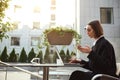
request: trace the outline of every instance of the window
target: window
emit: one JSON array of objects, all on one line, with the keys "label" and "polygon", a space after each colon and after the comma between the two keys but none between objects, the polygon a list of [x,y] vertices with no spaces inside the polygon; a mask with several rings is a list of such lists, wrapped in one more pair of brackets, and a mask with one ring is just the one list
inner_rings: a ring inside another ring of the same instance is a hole
[{"label": "window", "polygon": [[13,29],[18,29],[18,25],[20,24],[20,21],[14,21],[13,24]]},{"label": "window", "polygon": [[22,7],[19,5],[14,5],[14,13],[18,13],[21,12]]},{"label": "window", "polygon": [[40,13],[40,7],[39,6],[35,6],[34,9],[34,13]]},{"label": "window", "polygon": [[54,22],[50,22],[50,26],[53,26],[57,24]]},{"label": "window", "polygon": [[56,0],[51,0],[51,5],[56,5]]},{"label": "window", "polygon": [[55,14],[51,14],[51,20],[54,21],[55,21]]},{"label": "window", "polygon": [[113,16],[113,8],[100,8],[100,17],[101,23],[106,24],[113,24],[114,23]]},{"label": "window", "polygon": [[50,8],[52,11],[56,10],[56,7],[52,6],[54,7],[50,7]]},{"label": "window", "polygon": [[11,46],[19,46],[20,44],[20,37],[11,37]]},{"label": "window", "polygon": [[31,37],[31,46],[38,46],[36,45],[40,44],[40,37]]},{"label": "window", "polygon": [[[76,15],[80,15],[76,12],[80,12],[76,10],[79,10],[79,3],[80,5],[79,0],[73,0],[30,0],[29,2],[26,0],[21,0],[15,1],[17,0],[12,0],[9,8],[7,13],[8,15],[12,20],[12,21],[16,21],[16,20],[21,22],[20,26],[18,26],[18,29],[21,29],[22,27],[22,25],[28,25],[29,28],[33,27],[33,23],[31,22],[35,21],[33,22],[39,21],[40,23],[40,28],[42,28],[47,25],[52,24],[50,23],[54,21],[56,24],[57,25],[69,25],[75,27],[72,25],[78,23],[79,21],[79,16]],[[17,24],[16,22],[14,25],[15,29],[17,25]],[[78,8],[78,9],[74,9],[77,8]],[[77,26],[79,27],[78,24]],[[77,19],[78,19],[78,20],[75,20]],[[78,21],[78,22],[75,22],[77,21]]]},{"label": "window", "polygon": [[39,29],[40,25],[40,22],[33,22],[33,29]]}]

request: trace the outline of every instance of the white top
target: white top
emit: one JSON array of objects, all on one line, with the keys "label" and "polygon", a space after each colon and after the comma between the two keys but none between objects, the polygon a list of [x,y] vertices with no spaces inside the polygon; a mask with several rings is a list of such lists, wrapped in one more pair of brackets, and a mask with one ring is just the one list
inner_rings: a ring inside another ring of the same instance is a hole
[{"label": "white top", "polygon": [[93,47],[99,39],[105,36],[101,35],[99,38],[95,39],[94,43],[93,41]]}]

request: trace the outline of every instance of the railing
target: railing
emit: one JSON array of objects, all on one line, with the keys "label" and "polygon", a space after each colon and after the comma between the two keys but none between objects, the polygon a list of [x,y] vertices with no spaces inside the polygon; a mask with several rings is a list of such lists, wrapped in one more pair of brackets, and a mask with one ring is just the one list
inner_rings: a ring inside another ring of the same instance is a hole
[{"label": "railing", "polygon": [[[36,77],[36,78],[42,80],[40,79],[45,80],[49,80],[49,67],[79,67],[84,65],[76,64],[64,64],[59,54],[59,52],[57,48],[58,47],[52,46],[51,45],[51,49],[58,51],[57,52],[57,56],[58,54],[59,59],[57,59],[57,63],[50,64],[35,64],[33,63],[34,61],[35,60],[31,61],[31,63],[22,64],[20,63],[21,64],[17,63],[19,64],[13,63],[8,63],[0,61],[0,66],[7,67],[12,67],[13,68],[21,71],[29,74]],[[21,68],[22,67],[43,67],[43,72],[40,76],[40,74],[36,74],[28,70]],[[7,70],[6,68],[6,76],[7,75]],[[7,77],[6,79],[7,76],[5,78],[5,80],[7,80]],[[38,59],[38,62],[37,63],[40,61]]]},{"label": "railing", "polygon": [[[32,72],[19,67],[13,66],[7,63],[0,61],[0,64],[4,65],[2,66],[12,67],[13,68],[21,71],[27,73],[40,79],[43,79],[43,76],[36,74]],[[5,80],[7,80],[7,69],[6,72]]]},{"label": "railing", "polygon": [[[32,64],[32,63],[34,63],[34,59],[31,61],[31,64],[28,64],[28,65],[27,64],[22,64],[22,67],[24,67],[26,66],[29,67],[29,66],[32,66],[35,67],[36,66],[36,67],[43,67],[43,75],[41,76],[42,75],[34,74],[34,73],[25,69],[19,67],[18,66],[21,66],[21,65],[13,64],[11,65],[11,63],[2,62],[2,61],[0,61],[0,64],[2,64],[2,66],[5,66],[6,67],[7,66],[7,67],[11,67],[15,69],[22,71],[22,72],[28,73],[28,74],[31,74],[32,76],[34,76],[40,79],[43,79],[43,80],[48,80],[48,77],[49,77],[49,67],[58,67],[58,66],[64,66],[64,64],[60,56],[59,53],[58,49],[55,46],[50,46],[50,48],[51,50],[56,50],[57,51],[57,55],[58,55],[59,59],[57,59],[57,63],[50,64],[48,63],[48,64]],[[37,63],[39,63],[39,59]],[[36,60],[35,60],[36,61]],[[35,62],[36,63],[36,62]]]}]

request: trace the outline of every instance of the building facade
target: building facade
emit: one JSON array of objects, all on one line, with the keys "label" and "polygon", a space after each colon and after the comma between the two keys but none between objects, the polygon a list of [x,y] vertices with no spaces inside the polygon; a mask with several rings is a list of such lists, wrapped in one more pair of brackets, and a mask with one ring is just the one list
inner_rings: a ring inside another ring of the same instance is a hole
[{"label": "building facade", "polygon": [[[0,44],[0,51],[1,53],[5,45],[6,47],[7,45],[8,52],[9,54],[14,47],[16,51],[16,53],[20,53],[21,49],[24,47],[27,52],[29,52],[32,47],[35,48],[36,53],[38,51],[37,46],[37,45],[41,39],[41,35],[43,30],[48,27],[54,25],[65,25],[70,27],[71,28],[75,29],[82,35],[81,44],[82,45],[88,44],[88,45],[92,46],[93,41],[89,39],[85,32],[84,28],[89,21],[96,20],[96,19],[101,21],[104,31],[104,35],[113,45],[115,49],[116,54],[116,58],[117,62],[120,62],[120,53],[119,55],[120,49],[120,5],[120,0],[70,0],[43,0],[45,1],[40,0],[38,0],[43,2],[42,3],[35,0],[33,2],[28,0],[22,0],[18,1],[16,0],[12,0],[15,1],[10,3],[13,4],[9,7],[12,7],[9,9],[11,14],[10,15],[8,11],[7,14],[12,17],[12,21],[14,22],[14,26],[15,30],[13,31],[8,32],[9,37],[10,36],[8,39],[4,39]],[[78,52],[76,56],[87,60],[86,56],[88,55]],[[67,46],[72,50],[75,50],[70,48],[75,48],[73,47],[69,47],[73,45]],[[27,1],[24,3],[23,5],[23,1]]]},{"label": "building facade", "polygon": [[119,36],[120,32],[120,0],[80,0],[80,7],[79,5],[80,9],[79,11],[80,13],[79,17],[80,19],[80,32],[83,36],[84,35],[81,40],[81,44],[83,45],[88,44],[92,45],[92,41],[89,41],[89,39],[86,35],[85,31],[84,30],[85,25],[89,22],[93,20],[97,20],[96,19],[101,21],[104,31],[104,35],[113,45],[115,50],[117,62],[120,62],[120,53],[119,55],[120,51],[120,34]]}]

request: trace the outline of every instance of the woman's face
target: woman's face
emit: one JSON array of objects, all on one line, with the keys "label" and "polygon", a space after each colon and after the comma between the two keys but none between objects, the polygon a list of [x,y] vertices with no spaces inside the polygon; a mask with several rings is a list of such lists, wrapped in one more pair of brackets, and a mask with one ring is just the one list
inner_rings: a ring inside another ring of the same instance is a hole
[{"label": "woman's face", "polygon": [[95,38],[95,32],[94,31],[90,25],[87,25],[86,27],[86,31],[87,35],[91,38]]}]

